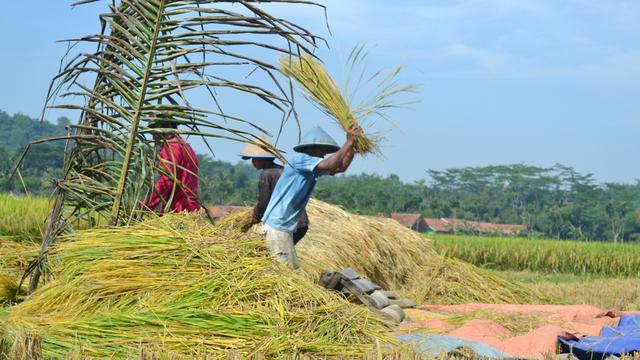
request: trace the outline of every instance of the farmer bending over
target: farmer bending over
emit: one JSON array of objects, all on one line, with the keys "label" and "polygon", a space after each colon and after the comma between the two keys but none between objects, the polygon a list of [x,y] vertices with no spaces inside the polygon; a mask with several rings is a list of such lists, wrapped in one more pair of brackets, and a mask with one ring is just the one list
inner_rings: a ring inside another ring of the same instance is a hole
[{"label": "farmer bending over", "polygon": [[[249,144],[239,153],[243,160],[251,160],[252,164],[257,170],[261,170],[258,186],[258,202],[254,207],[252,213],[252,220],[250,225],[254,225],[260,223],[275,187],[283,171],[283,166],[279,165],[275,163],[275,156],[261,147],[254,144]],[[293,235],[293,239],[294,245],[304,237],[308,229],[308,218],[305,210],[303,210]],[[259,140],[267,145],[270,145],[264,136],[260,136]]]},{"label": "farmer bending over", "polygon": [[145,205],[150,211],[161,205],[159,210],[161,213],[166,211],[177,212],[187,211],[192,212],[200,209],[198,198],[198,159],[190,145],[176,133],[177,123],[166,121],[159,121],[148,126],[157,130],[154,134],[154,141],[162,146],[159,158],[160,177],[154,188],[150,198],[146,201]]},{"label": "farmer bending over", "polygon": [[[314,189],[318,176],[345,172],[350,165],[354,157],[354,145],[357,136],[362,133],[362,129],[357,125],[352,125],[347,132],[347,139],[343,146],[339,147],[333,139],[318,126],[305,135],[301,143],[293,148],[297,153],[290,158],[274,190],[262,220],[267,245],[271,250],[272,254],[281,261],[287,263],[294,269],[299,266],[293,240],[294,232]],[[329,153],[336,153],[326,159],[323,158]]]}]

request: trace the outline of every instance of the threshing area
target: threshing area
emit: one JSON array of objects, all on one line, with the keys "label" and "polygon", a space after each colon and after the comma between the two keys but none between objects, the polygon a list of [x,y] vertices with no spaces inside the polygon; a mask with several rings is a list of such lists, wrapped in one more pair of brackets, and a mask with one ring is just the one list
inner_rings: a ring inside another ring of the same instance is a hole
[{"label": "threshing area", "polygon": [[[460,356],[440,349],[438,354],[425,348],[424,339],[441,337],[466,340],[462,347],[479,343],[514,357],[541,358],[553,354],[558,336],[597,334],[603,326],[615,326],[621,314],[586,305],[521,305],[559,302],[497,273],[437,254],[429,241],[389,219],[354,215],[337,207],[314,200],[308,207],[312,226],[308,236],[299,246],[302,268],[294,271],[271,259],[262,239],[249,232],[244,234],[232,226],[212,225],[206,218],[192,215],[168,215],[128,227],[82,230],[64,237],[47,256],[52,271],[46,284],[29,296],[15,286],[27,265],[39,248],[32,235],[39,223],[21,224],[24,235],[10,234],[10,221],[3,223],[0,269],[5,302],[0,313],[3,352],[7,358],[121,358],[140,359],[163,358],[327,358],[419,358]],[[422,305],[406,310],[407,319],[398,326],[365,307],[317,285],[320,272],[338,270],[349,266],[371,280]],[[41,200],[4,198],[3,202],[36,201]],[[15,219],[24,218],[19,207],[14,206]]]}]

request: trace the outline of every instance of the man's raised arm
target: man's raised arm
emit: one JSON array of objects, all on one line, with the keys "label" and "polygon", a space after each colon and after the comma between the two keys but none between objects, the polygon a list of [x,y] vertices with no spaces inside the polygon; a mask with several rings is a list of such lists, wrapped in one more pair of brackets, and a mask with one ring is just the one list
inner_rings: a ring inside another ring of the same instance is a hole
[{"label": "man's raised arm", "polygon": [[355,153],[354,147],[357,136],[362,134],[363,130],[356,124],[352,124],[347,131],[347,139],[343,146],[335,153],[328,158],[322,161],[317,165],[316,170],[319,172],[324,172],[332,174],[345,172],[348,168],[353,160]]}]

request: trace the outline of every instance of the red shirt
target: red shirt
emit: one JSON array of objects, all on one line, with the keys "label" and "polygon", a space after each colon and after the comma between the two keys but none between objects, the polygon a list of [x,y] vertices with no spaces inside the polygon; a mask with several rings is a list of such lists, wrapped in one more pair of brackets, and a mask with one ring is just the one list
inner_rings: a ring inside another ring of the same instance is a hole
[{"label": "red shirt", "polygon": [[[163,170],[151,196],[145,205],[153,210],[159,205],[161,205],[161,212],[163,212],[167,201],[172,200],[169,209],[174,212],[181,212],[185,210],[192,212],[198,210],[200,207],[198,199],[198,159],[191,146],[178,136],[174,136],[164,144],[160,154],[159,166]],[[177,181],[172,199],[171,195],[174,188],[174,183],[172,174]]]}]

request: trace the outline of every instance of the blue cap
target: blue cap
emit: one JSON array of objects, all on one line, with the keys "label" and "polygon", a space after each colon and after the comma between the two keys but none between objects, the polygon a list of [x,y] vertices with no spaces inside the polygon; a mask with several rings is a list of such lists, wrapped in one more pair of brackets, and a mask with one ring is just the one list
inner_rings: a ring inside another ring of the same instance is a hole
[{"label": "blue cap", "polygon": [[316,126],[307,133],[305,135],[302,139],[300,143],[293,148],[295,151],[299,152],[304,148],[314,146],[319,146],[327,148],[331,152],[337,152],[341,147],[334,141],[332,137],[318,126]]}]

